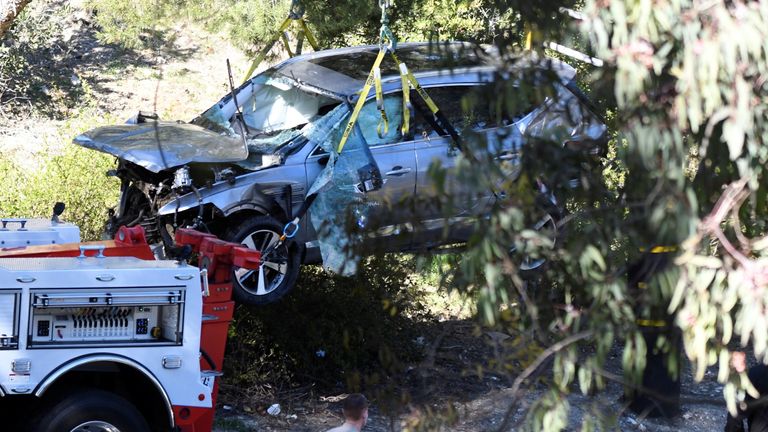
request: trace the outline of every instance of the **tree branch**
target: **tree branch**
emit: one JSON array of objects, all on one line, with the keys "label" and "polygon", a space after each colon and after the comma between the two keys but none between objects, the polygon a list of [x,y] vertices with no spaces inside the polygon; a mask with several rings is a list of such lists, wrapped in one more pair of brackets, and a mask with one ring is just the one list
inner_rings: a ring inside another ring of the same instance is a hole
[{"label": "tree branch", "polygon": [[513,398],[501,424],[498,429],[499,432],[506,430],[511,419],[516,404],[520,397],[520,390],[525,381],[533,374],[553,355],[574,343],[588,338],[594,335],[593,330],[586,330],[567,337],[557,342],[542,352],[531,365],[528,366],[515,380],[512,387],[512,394]]},{"label": "tree branch", "polygon": [[3,2],[4,6],[2,10],[0,10],[0,41],[4,38],[5,33],[9,30],[15,20],[25,7],[32,0],[9,0],[8,3]]}]

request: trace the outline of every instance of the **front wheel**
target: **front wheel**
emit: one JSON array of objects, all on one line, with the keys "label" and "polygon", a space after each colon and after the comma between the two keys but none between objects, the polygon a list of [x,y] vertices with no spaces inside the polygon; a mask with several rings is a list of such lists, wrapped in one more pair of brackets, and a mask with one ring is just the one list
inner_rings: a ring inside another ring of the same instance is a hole
[{"label": "front wheel", "polygon": [[271,251],[262,257],[262,264],[260,270],[234,269],[234,297],[238,302],[251,305],[262,305],[275,302],[288,293],[294,286],[298,277],[301,261],[299,246],[289,241],[275,247],[283,231],[283,225],[271,216],[258,216],[241,220],[225,232],[224,239],[262,252]]},{"label": "front wheel", "polygon": [[127,400],[115,394],[100,390],[88,390],[74,393],[51,407],[46,412],[33,427],[33,432],[150,432],[150,428],[141,413]]}]

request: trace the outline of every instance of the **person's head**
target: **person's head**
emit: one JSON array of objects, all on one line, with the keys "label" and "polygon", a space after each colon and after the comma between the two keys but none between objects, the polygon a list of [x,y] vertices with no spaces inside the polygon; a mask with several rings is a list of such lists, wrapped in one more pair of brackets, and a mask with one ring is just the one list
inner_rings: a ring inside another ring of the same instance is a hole
[{"label": "person's head", "polygon": [[342,410],[346,420],[357,422],[362,422],[363,426],[366,422],[368,417],[368,402],[364,395],[358,393],[354,393],[345,398],[342,406]]}]

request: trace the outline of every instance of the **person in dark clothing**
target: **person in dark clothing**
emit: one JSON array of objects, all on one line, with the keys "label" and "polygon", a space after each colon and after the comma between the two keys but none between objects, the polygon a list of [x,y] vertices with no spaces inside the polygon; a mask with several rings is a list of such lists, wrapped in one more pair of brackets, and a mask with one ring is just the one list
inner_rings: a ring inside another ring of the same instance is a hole
[{"label": "person in dark clothing", "polygon": [[[740,407],[736,417],[729,414],[726,423],[725,432],[768,432],[768,366],[761,363],[750,368],[748,372],[748,376],[751,383],[760,394],[761,398],[757,400],[748,395],[746,397],[746,410]],[[745,429],[744,424],[745,419],[747,422],[747,429]]]}]

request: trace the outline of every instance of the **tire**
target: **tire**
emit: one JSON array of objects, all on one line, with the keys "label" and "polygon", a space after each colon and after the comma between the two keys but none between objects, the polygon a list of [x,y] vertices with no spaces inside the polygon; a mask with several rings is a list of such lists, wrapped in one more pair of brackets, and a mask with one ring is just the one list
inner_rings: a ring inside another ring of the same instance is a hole
[{"label": "tire", "polygon": [[115,394],[100,390],[88,390],[74,393],[45,410],[42,416],[32,427],[32,432],[150,432],[150,428],[145,419],[135,406],[125,399]]},{"label": "tire", "polygon": [[[263,291],[258,288],[259,272],[242,269],[234,269],[234,299],[240,303],[251,305],[263,305],[276,302],[293,289],[297,280],[301,263],[301,250],[295,242],[287,241],[273,252],[266,260],[262,266],[265,280]],[[224,240],[242,244],[248,247],[263,250],[275,243],[282,233],[284,225],[271,216],[262,215],[241,220],[228,229],[223,236]]]},{"label": "tire", "polygon": [[[540,194],[536,199],[537,217],[535,217],[531,227],[535,231],[548,231],[547,237],[555,244],[563,237],[565,231],[557,225],[563,217],[563,211],[554,203],[554,199]],[[533,258],[520,254],[516,260],[518,263],[520,276],[526,279],[532,279],[537,277],[546,267],[547,262],[545,258]],[[511,252],[516,253],[513,246]]]}]

